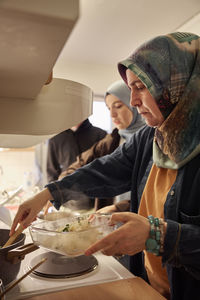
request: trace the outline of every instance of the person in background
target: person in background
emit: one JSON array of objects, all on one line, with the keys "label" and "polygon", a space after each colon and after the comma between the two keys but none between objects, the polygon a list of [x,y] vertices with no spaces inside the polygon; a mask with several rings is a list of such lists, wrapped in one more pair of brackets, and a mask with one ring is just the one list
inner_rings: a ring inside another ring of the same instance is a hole
[{"label": "person in background", "polygon": [[133,255],[132,266],[134,275],[142,276],[146,270],[147,281],[159,292],[168,299],[175,300],[182,300],[195,299],[200,293],[200,205],[199,197],[200,191],[200,62],[200,37],[192,33],[177,32],[166,35],[159,36],[143,44],[127,59],[118,64],[119,73],[131,90],[131,103],[145,119],[147,125],[133,135],[130,141],[117,148],[112,154],[99,158],[59,181],[49,184],[39,193],[22,204],[19,208],[12,225],[10,234],[12,235],[18,223],[26,227],[32,222],[39,211],[50,199],[57,209],[70,198],[70,193],[80,191],[91,197],[113,196],[131,190],[131,212],[121,212],[112,214],[111,222],[118,222],[122,224],[119,228],[100,240],[85,251],[85,255],[90,255],[100,250],[106,255],[126,254]]},{"label": "person in background", "polygon": [[[82,122],[76,126],[64,131],[53,137],[48,141],[47,156],[47,178],[48,182],[51,182],[57,180],[62,172],[64,170],[72,163],[76,160],[76,157],[79,157],[80,161],[82,161],[82,152],[91,147],[95,143],[105,137],[106,131],[100,128],[93,126],[88,119],[87,119]],[[86,199],[81,197],[79,203],[75,206],[77,210],[78,209],[90,209],[94,207],[95,203],[95,199],[90,198]],[[45,215],[49,209],[49,205],[47,205],[44,210]]]},{"label": "person in background", "polygon": [[106,131],[100,128],[93,126],[87,118],[86,120],[76,126],[66,130],[49,139],[48,143],[47,156],[47,176],[48,182],[51,182],[57,180],[62,172],[62,171],[67,169],[69,165],[75,161],[77,156],[81,159],[81,153],[88,149],[95,143],[105,137]]},{"label": "person in background", "polygon": [[[106,105],[109,110],[112,121],[115,127],[111,134],[107,134],[104,138],[96,143],[89,149],[77,157],[76,161],[69,166],[66,171],[63,171],[59,177],[59,180],[66,176],[73,173],[76,170],[84,165],[88,164],[96,158],[112,153],[119,145],[126,141],[128,141],[135,132],[145,125],[144,121],[138,113],[136,109],[130,106],[130,90],[122,79],[111,84],[108,88],[105,94],[105,101]],[[116,209],[124,210],[126,205],[126,210],[129,210],[130,192],[128,192],[117,196],[116,207],[113,203],[115,198],[100,199],[96,199],[96,203],[95,207],[97,210],[101,208],[110,204],[109,212]],[[125,200],[128,199],[127,201],[123,201],[123,204],[120,204],[121,200]]]}]

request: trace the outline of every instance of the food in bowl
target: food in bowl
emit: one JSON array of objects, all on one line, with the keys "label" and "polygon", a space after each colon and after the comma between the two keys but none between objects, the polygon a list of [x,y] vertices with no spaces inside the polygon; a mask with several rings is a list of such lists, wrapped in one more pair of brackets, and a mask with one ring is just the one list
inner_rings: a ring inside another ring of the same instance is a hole
[{"label": "food in bowl", "polygon": [[58,229],[58,232],[77,232],[90,229],[92,228],[92,225],[89,219],[90,218],[85,218],[77,217],[77,219],[71,223],[67,223],[64,228],[62,228]]},{"label": "food in bowl", "polygon": [[33,224],[30,228],[30,232],[33,242],[38,246],[40,246],[57,253],[63,254],[67,256],[76,256],[83,255],[85,250],[91,245],[101,238],[108,234],[114,230],[115,226],[109,224],[110,219],[110,215],[94,214],[89,214],[91,215],[73,216],[54,221],[44,221],[37,223]]}]

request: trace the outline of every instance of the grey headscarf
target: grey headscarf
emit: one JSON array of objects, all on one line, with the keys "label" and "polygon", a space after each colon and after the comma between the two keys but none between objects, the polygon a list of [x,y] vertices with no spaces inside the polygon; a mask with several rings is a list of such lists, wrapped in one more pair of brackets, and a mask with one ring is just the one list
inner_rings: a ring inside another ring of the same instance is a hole
[{"label": "grey headscarf", "polygon": [[108,94],[114,95],[116,97],[126,105],[133,113],[133,119],[130,125],[125,129],[120,129],[119,132],[120,136],[122,136],[127,141],[131,136],[131,135],[145,125],[145,122],[139,114],[138,115],[137,109],[131,106],[130,105],[130,90],[123,80],[119,80],[111,84],[108,88],[106,92],[105,97],[105,99]]}]

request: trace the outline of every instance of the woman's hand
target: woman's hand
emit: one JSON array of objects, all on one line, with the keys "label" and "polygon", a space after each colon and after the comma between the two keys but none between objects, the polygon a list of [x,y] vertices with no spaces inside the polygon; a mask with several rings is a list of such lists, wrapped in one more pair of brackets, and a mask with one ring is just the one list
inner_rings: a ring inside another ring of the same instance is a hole
[{"label": "woman's hand", "polygon": [[96,211],[96,213],[100,213],[104,214],[116,212],[117,210],[116,206],[113,204],[114,205],[110,205],[102,208]]},{"label": "woman's hand", "polygon": [[52,197],[48,189],[44,189],[44,190],[40,192],[31,198],[27,200],[19,206],[17,213],[13,221],[10,232],[10,237],[15,231],[15,229],[19,223],[25,228],[29,226],[35,219],[40,210],[41,210],[48,201],[52,199]]},{"label": "woman's hand", "polygon": [[117,223],[119,222],[124,223],[123,225],[113,232],[94,244],[85,251],[85,255],[90,255],[100,250],[101,250],[103,254],[108,255],[120,255],[124,254],[133,255],[145,249],[145,243],[149,236],[150,229],[150,225],[148,219],[144,217],[134,213],[126,212],[120,213],[114,213],[111,218],[111,223]]}]

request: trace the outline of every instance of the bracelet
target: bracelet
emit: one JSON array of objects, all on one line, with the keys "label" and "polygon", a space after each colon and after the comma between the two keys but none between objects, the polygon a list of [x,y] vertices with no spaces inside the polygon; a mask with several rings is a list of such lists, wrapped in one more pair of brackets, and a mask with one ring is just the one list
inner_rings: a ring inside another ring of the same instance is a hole
[{"label": "bracelet", "polygon": [[164,251],[164,223],[163,219],[160,218],[159,220],[160,228],[159,226],[160,230],[160,253],[163,253]]},{"label": "bracelet", "polygon": [[156,218],[154,218],[151,214],[148,218],[150,225],[150,236],[147,240],[145,244],[146,248],[146,252],[147,251],[157,256],[161,255],[162,252],[163,254],[164,248],[164,223],[162,219]]}]

